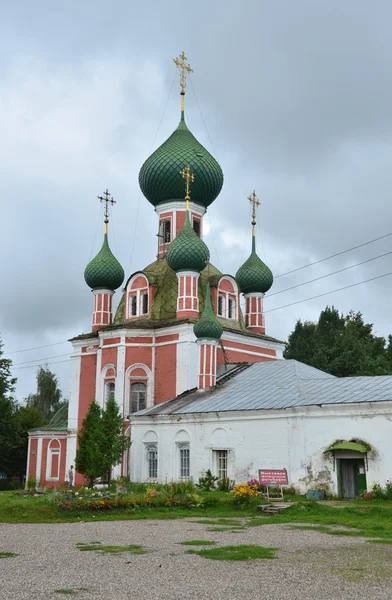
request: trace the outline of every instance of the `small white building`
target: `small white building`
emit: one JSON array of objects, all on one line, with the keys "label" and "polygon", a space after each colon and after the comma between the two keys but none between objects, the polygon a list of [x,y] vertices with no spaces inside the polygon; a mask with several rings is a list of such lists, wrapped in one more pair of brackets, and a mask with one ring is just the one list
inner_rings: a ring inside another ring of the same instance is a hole
[{"label": "small white building", "polygon": [[218,367],[217,387],[207,390],[194,390],[130,416],[132,447],[130,454],[130,476],[133,481],[153,481],[162,482],[192,478],[197,482],[202,473],[209,469],[220,478],[227,477],[239,483],[258,477],[258,469],[287,469],[289,484],[303,493],[310,489],[322,489],[346,497],[354,497],[375,482],[384,483],[392,474],[392,376],[338,378],[293,360],[282,360],[252,364],[235,364]]}]

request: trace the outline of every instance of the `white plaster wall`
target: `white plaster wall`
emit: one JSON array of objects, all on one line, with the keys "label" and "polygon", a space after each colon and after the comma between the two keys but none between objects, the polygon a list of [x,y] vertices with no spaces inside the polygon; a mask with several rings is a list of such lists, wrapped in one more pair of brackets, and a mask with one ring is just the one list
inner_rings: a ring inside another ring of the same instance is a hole
[{"label": "white plaster wall", "polygon": [[[392,477],[392,447],[390,443],[392,432],[392,403],[379,403],[371,405],[342,405],[301,408],[278,411],[262,411],[230,413],[216,413],[209,415],[175,415],[171,416],[132,419],[131,480],[144,481],[147,475],[144,436],[149,429],[157,433],[158,441],[158,478],[161,482],[179,479],[177,452],[175,437],[179,430],[184,430],[190,435],[191,475],[196,482],[201,473],[209,468],[213,469],[213,449],[229,449],[229,477],[240,483],[257,476],[259,468],[287,469],[290,482],[303,492],[319,483],[323,485],[329,483],[330,492],[337,493],[337,471],[333,469],[333,460],[324,458],[323,451],[337,439],[359,438],[370,444],[377,452],[369,454],[367,481],[368,487],[374,482],[384,483],[386,479]],[[224,430],[227,436],[225,442],[223,432],[216,429]]]}]

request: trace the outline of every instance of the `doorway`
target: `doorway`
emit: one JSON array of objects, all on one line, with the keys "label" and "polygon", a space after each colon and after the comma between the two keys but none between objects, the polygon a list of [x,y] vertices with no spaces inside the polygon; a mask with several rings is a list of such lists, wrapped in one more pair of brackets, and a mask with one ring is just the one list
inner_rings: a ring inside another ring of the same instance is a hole
[{"label": "doorway", "polygon": [[344,498],[355,498],[360,496],[367,489],[366,480],[366,475],[365,462],[363,458],[341,458],[343,459],[338,459],[339,495]]}]

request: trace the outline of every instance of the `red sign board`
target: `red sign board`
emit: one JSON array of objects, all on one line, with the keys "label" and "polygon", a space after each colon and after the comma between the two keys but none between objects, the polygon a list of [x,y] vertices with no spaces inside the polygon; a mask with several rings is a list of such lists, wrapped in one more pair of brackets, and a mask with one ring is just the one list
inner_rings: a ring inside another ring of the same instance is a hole
[{"label": "red sign board", "polygon": [[274,469],[259,469],[259,479],[260,485],[271,485],[269,484],[288,485],[288,477],[286,468],[282,470]]}]

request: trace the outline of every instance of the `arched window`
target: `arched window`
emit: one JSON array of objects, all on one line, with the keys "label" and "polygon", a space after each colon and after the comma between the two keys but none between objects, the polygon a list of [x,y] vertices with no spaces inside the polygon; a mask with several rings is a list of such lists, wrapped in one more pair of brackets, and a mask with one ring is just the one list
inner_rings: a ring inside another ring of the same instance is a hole
[{"label": "arched window", "polygon": [[220,280],[218,284],[218,299],[217,314],[223,318],[238,321],[239,316],[238,313],[238,287],[235,280],[231,276],[225,275]]},{"label": "arched window", "polygon": [[127,296],[126,305],[126,314],[127,318],[139,317],[141,316],[148,315],[149,311],[149,283],[143,272],[138,272],[132,276],[127,285],[126,298]]},{"label": "arched window", "polygon": [[131,400],[130,413],[134,413],[144,409],[146,405],[146,384],[139,382],[131,384]]},{"label": "arched window", "polygon": [[109,399],[112,398],[114,399],[115,393],[115,384],[113,381],[109,381],[105,383],[105,405]]},{"label": "arched window", "polygon": [[50,481],[58,481],[60,474],[60,459],[61,447],[59,439],[52,439],[48,445],[47,456],[47,462],[46,479]]},{"label": "arched window", "polygon": [[156,445],[151,445],[147,447],[147,471],[149,479],[156,479],[158,476],[158,453]]}]

